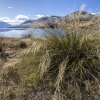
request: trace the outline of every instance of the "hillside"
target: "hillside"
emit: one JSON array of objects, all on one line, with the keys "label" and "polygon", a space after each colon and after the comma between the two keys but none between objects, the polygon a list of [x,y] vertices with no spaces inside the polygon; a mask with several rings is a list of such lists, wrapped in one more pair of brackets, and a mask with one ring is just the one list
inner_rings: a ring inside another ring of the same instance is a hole
[{"label": "hillside", "polygon": [[6,28],[11,27],[11,25],[5,22],[1,21],[0,22],[0,28]]},{"label": "hillside", "polygon": [[89,12],[81,11],[83,12],[75,11],[77,12],[70,13],[70,14],[63,17],[57,16],[43,17],[36,20],[28,20],[21,24],[22,25],[20,25],[16,27],[25,28],[31,28],[29,27],[34,28],[50,28],[48,27],[52,28],[57,27],[61,27],[61,25],[59,25],[63,22],[67,25],[65,26],[69,26],[70,28],[71,24],[71,23],[75,22],[79,24],[78,25],[79,27],[90,26],[97,25],[95,24],[100,23],[100,15],[96,15],[88,13]]},{"label": "hillside", "polygon": [[58,24],[62,18],[58,16],[53,16],[49,17],[43,17],[39,19],[35,20],[31,20],[25,21],[25,22],[18,26],[15,27],[26,28],[31,28],[29,27],[36,28],[43,28],[52,27],[50,28],[58,27]]},{"label": "hillside", "polygon": [[98,26],[100,23],[100,15],[98,15],[98,16],[84,11],[80,12],[81,11],[77,11],[73,13],[71,13],[68,15],[64,17],[63,16],[63,21],[65,21],[67,27],[68,25],[70,27],[73,23],[75,25],[76,23],[76,26],[81,27],[89,27],[87,28],[91,27],[89,28],[96,27],[94,28],[98,27]]}]

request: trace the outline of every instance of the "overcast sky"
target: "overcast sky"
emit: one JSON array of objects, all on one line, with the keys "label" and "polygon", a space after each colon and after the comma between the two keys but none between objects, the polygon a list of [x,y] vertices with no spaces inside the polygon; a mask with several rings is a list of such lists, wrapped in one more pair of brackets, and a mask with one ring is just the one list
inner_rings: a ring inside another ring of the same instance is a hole
[{"label": "overcast sky", "polygon": [[17,24],[26,21],[24,20],[32,19],[36,19],[41,17],[55,15],[60,16],[64,16],[71,12],[73,12],[80,9],[80,6],[83,4],[87,5],[86,6],[84,10],[87,11],[94,13],[99,13],[100,11],[100,0],[0,0],[0,20],[3,21],[13,24]]}]

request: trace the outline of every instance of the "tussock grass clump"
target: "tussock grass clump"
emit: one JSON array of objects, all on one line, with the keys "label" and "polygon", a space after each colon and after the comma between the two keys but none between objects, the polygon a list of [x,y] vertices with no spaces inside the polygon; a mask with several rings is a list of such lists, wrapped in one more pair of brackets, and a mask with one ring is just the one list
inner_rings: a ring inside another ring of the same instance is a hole
[{"label": "tussock grass clump", "polygon": [[22,41],[19,45],[20,45],[20,48],[27,48],[27,43]]},{"label": "tussock grass clump", "polygon": [[49,84],[54,87],[54,92],[53,99],[56,100],[80,100],[82,99],[87,100],[92,99],[90,100],[98,99],[100,95],[100,36],[97,34],[89,34],[89,31],[79,30],[74,29],[65,31],[65,30],[61,32],[57,31],[52,32],[50,31],[46,36],[45,52],[40,61],[40,75],[45,79],[47,79]]},{"label": "tussock grass clump", "polygon": [[21,36],[23,37],[21,38],[33,38],[33,35],[31,34],[26,34]]}]

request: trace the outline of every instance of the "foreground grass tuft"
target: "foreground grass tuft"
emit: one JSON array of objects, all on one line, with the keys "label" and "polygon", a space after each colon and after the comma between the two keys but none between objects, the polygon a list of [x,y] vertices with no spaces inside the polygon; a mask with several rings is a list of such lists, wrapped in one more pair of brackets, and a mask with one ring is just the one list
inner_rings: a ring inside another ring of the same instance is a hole
[{"label": "foreground grass tuft", "polygon": [[89,34],[89,31],[85,32],[84,30],[77,30],[73,29],[75,30],[68,30],[61,32],[57,31],[53,32],[50,31],[46,37],[47,38],[45,46],[45,52],[41,58],[40,63],[40,74],[43,78],[48,80],[48,84],[52,84],[54,88],[54,94],[53,96],[54,100],[78,100],[84,99],[85,100],[90,99],[95,100],[93,99],[98,99],[100,95],[100,36],[97,34]]}]

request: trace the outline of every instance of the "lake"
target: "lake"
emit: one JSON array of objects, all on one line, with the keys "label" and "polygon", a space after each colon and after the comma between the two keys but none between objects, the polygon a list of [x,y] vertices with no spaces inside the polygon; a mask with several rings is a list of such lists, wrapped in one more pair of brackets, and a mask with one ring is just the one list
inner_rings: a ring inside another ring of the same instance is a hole
[{"label": "lake", "polygon": [[[14,37],[15,38],[19,38],[27,34],[34,34],[32,35],[40,37],[45,35],[48,31],[52,31],[53,32],[54,30],[55,34],[58,30],[58,32],[62,32],[62,30],[60,29],[48,29],[50,30],[46,29],[41,29],[43,28],[39,29],[32,29],[18,28],[0,28],[0,36],[4,37],[8,37],[13,38]],[[98,30],[93,30],[95,31],[91,31],[91,33],[99,33],[100,35],[100,30],[96,31]],[[85,31],[87,31],[86,29]]]},{"label": "lake", "polygon": [[19,38],[23,36],[24,35],[29,34],[33,34],[35,36],[43,36],[41,35],[45,34],[46,30],[45,32],[45,29],[31,29],[17,28],[0,28],[0,36],[5,37],[9,37],[14,38],[12,37],[17,38]]}]

